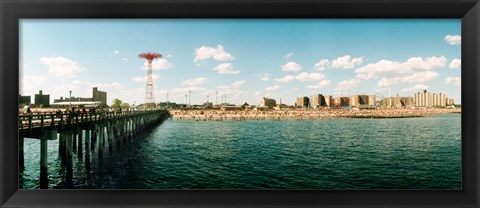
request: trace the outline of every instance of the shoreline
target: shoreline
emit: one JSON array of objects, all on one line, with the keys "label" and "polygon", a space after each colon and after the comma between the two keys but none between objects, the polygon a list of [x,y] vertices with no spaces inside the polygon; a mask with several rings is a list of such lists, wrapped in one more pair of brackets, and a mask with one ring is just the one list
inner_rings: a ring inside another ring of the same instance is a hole
[{"label": "shoreline", "polygon": [[386,109],[364,110],[323,109],[321,110],[287,110],[283,111],[279,110],[257,111],[253,110],[227,111],[215,109],[201,110],[185,110],[171,109],[169,112],[172,119],[181,120],[212,121],[223,121],[229,120],[233,121],[254,120],[310,120],[319,119],[342,118],[356,118],[363,119],[367,118],[374,119],[399,118],[411,118],[422,117],[430,115],[461,113],[461,109]]}]

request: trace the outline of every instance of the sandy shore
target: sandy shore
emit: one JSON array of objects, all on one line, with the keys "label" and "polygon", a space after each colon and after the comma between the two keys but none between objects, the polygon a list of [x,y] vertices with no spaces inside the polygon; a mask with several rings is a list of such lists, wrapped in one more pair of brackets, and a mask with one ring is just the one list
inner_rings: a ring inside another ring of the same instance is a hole
[{"label": "sandy shore", "polygon": [[232,120],[236,121],[247,120],[306,120],[316,119],[337,118],[397,118],[420,117],[428,115],[456,113],[460,113],[462,109],[386,109],[364,110],[354,110],[332,109],[324,109],[320,110],[278,110],[260,111],[250,110],[234,111],[212,110],[169,110],[170,113],[173,119],[185,119],[201,121],[215,121]]}]

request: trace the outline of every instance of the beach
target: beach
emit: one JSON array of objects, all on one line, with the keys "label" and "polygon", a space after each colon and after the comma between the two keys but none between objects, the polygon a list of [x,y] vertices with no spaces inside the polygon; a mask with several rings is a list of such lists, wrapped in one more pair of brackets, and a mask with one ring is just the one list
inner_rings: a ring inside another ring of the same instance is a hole
[{"label": "beach", "polygon": [[271,110],[264,111],[250,110],[228,111],[217,109],[193,110],[187,110],[173,109],[169,110],[170,114],[173,119],[184,119],[202,121],[217,121],[232,120],[236,121],[249,120],[307,120],[316,119],[339,118],[397,118],[420,117],[431,115],[440,114],[461,113],[461,109],[445,109],[433,108],[431,109],[384,109],[362,110],[358,110],[350,109],[346,110],[342,109],[303,109]]}]

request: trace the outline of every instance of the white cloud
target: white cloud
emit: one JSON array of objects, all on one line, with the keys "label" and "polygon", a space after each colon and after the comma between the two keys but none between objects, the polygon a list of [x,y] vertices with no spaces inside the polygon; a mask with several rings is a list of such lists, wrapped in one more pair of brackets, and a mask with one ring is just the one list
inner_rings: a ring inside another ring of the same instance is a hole
[{"label": "white cloud", "polygon": [[[155,70],[162,70],[166,69],[171,68],[172,65],[165,59],[157,59],[152,61],[152,69]],[[143,69],[148,69],[148,61],[145,61],[144,64]]]},{"label": "white cloud", "polygon": [[222,94],[229,95],[228,97],[234,99],[229,99],[229,102],[234,101],[239,101],[243,99],[248,95],[248,93],[242,90],[242,88],[246,82],[246,80],[237,80],[239,81],[234,81],[234,82],[228,85],[224,85],[216,87],[219,89],[220,89]]},{"label": "white cloud", "polygon": [[398,77],[390,78],[383,78],[378,82],[378,86],[381,88],[389,87],[390,85],[394,85],[402,83],[425,83],[430,81],[438,77],[439,75],[438,73],[430,71],[427,71],[423,72],[417,72],[411,75],[407,76]]},{"label": "white cloud", "polygon": [[126,62],[130,60],[127,58],[122,58],[121,60]]},{"label": "white cloud", "polygon": [[[170,90],[171,94],[177,97],[184,97],[190,90],[192,93],[200,93],[205,95],[208,94],[212,94],[213,92],[213,91],[206,88],[195,86],[189,86],[191,87],[179,88],[175,88]],[[193,96],[195,95],[191,95]]]},{"label": "white cloud", "polygon": [[323,80],[325,77],[325,75],[319,72],[313,73],[309,73],[303,72],[295,76],[296,79],[302,82],[317,81]]},{"label": "white cloud", "polygon": [[167,53],[166,58],[170,58],[175,57],[173,55],[169,54],[168,55]]},{"label": "white cloud", "polygon": [[197,77],[199,78],[189,79],[184,81],[180,84],[193,86],[197,85],[200,85],[204,83],[207,79],[208,78],[202,77]]},{"label": "white cloud", "polygon": [[115,50],[114,53],[114,55],[121,53],[117,50]]},{"label": "white cloud", "polygon": [[338,92],[345,92],[353,88],[357,88],[361,81],[362,80],[355,78],[354,79],[348,80],[344,80],[338,83],[336,88],[335,91]]},{"label": "white cloud", "polygon": [[23,76],[23,80],[22,78],[23,83],[40,83],[46,81],[46,78],[44,76],[32,75],[27,75]]},{"label": "white cloud", "polygon": [[253,93],[253,95],[257,96],[261,94],[261,91],[256,91],[258,92]]},{"label": "white cloud", "polygon": [[444,38],[444,39],[448,44],[453,45],[460,45],[461,43],[461,36],[459,35],[446,35]]},{"label": "white cloud", "polygon": [[119,90],[125,89],[125,85],[118,82],[113,82],[115,83],[105,84],[99,83],[94,86],[96,86],[100,88],[111,88]]},{"label": "white cloud", "polygon": [[[120,82],[98,82],[84,81],[77,79],[66,79],[52,78],[52,76],[45,75],[45,76],[28,75],[22,77],[20,80],[20,94],[31,95],[38,93],[38,90],[43,90],[43,94],[49,94],[51,101],[60,97],[68,97],[70,89],[72,92],[72,96],[77,97],[92,97],[92,87],[98,87],[99,90],[108,92],[108,105],[115,98],[121,98],[133,103],[133,100],[137,99],[137,101],[141,100],[143,101],[144,94],[139,95],[134,93],[132,89]],[[55,81],[55,85],[47,84],[54,79]],[[32,102],[34,101],[32,97]]]},{"label": "white cloud", "polygon": [[236,81],[230,85],[233,89],[240,89],[246,82],[246,80],[238,80],[240,81]]},{"label": "white cloud", "polygon": [[275,85],[275,86],[268,87],[264,90],[269,91],[275,91],[281,88],[280,87],[279,85]]},{"label": "white cloud", "polygon": [[327,59],[321,59],[319,62],[314,65],[315,69],[321,71],[325,70],[329,65],[330,63],[331,62]]},{"label": "white cloud", "polygon": [[436,68],[440,68],[445,66],[448,60],[443,56],[439,57],[428,57],[424,58],[418,57],[414,57],[409,59],[405,62],[399,62],[387,60],[380,60],[379,62],[366,65],[355,70],[357,74],[357,78],[366,79],[376,78],[381,75],[384,76],[390,75],[407,74],[412,73],[415,71],[420,71],[431,70]]},{"label": "white cloud", "polygon": [[68,96],[68,91],[72,90],[72,96],[77,97],[91,97],[92,87],[98,87],[100,90],[108,92],[109,96],[108,97],[109,100],[113,100],[113,98],[122,98],[118,96],[118,95],[125,90],[125,85],[121,83],[117,82],[107,83],[96,83],[87,81],[75,80],[73,81],[69,81],[61,83],[53,88],[48,90],[43,91],[50,94],[51,99],[56,98],[60,96]]},{"label": "white cloud", "polygon": [[42,63],[48,66],[48,72],[58,77],[65,77],[67,78],[76,77],[76,73],[77,74],[85,69],[81,68],[78,62],[62,57],[54,57],[50,58],[48,57],[44,57],[40,59]]},{"label": "white cloud", "polygon": [[429,57],[423,58],[419,57],[415,57],[408,59],[406,63],[404,65],[409,68],[425,70],[430,70],[436,68],[444,67],[448,61],[444,56],[436,57],[432,56],[434,57]]},{"label": "white cloud", "polygon": [[289,60],[294,54],[291,52],[287,54],[283,57],[287,60],[288,62]]},{"label": "white cloud", "polygon": [[[144,82],[144,84],[147,80],[147,76],[135,76],[137,77],[133,77],[132,80],[136,82]],[[152,76],[153,80],[157,80],[160,79],[160,75],[152,74]]]},{"label": "white cloud", "polygon": [[453,84],[453,86],[460,87],[461,85],[461,78],[459,77],[447,77],[445,81],[445,84],[448,85]]},{"label": "white cloud", "polygon": [[348,55],[346,55],[342,57],[339,57],[331,62],[331,67],[335,68],[348,69],[354,68],[356,66],[362,63],[364,59],[364,57],[359,57],[353,58]]},{"label": "white cloud", "polygon": [[238,70],[234,70],[232,64],[230,63],[223,63],[221,64],[220,64],[214,68],[213,69],[213,70],[218,71],[219,74],[238,74],[241,72]]},{"label": "white cloud", "polygon": [[430,87],[428,86],[430,85],[418,84],[412,87],[407,88],[400,90],[403,92],[416,92],[424,90],[426,90]]},{"label": "white cloud", "polygon": [[232,93],[233,92],[238,92],[243,86],[246,82],[246,80],[238,80],[228,85],[224,85],[218,86],[218,88],[224,91]]},{"label": "white cloud", "polygon": [[283,71],[292,72],[296,72],[300,70],[301,69],[301,65],[295,62],[290,61],[284,65],[281,66],[281,67]]},{"label": "white cloud", "polygon": [[230,54],[224,51],[224,47],[221,45],[217,45],[217,48],[215,48],[204,46],[195,49],[195,55],[194,62],[196,62],[202,60],[206,60],[212,58],[218,61],[228,61],[233,60],[236,58]]},{"label": "white cloud", "polygon": [[453,59],[449,65],[449,68],[452,69],[459,69],[461,66],[461,60],[459,59]]},{"label": "white cloud", "polygon": [[32,75],[24,75],[20,80],[20,94],[25,95],[32,95],[35,93],[37,93],[40,87],[39,84],[45,83],[46,79],[44,76]]},{"label": "white cloud", "polygon": [[78,89],[87,89],[90,93],[92,87],[97,87],[101,90],[103,88],[113,89],[120,90],[125,89],[125,85],[118,82],[108,83],[94,83],[87,81],[74,80],[74,81],[67,83],[78,87]]},{"label": "white cloud", "polygon": [[146,78],[147,80],[146,76],[142,77],[143,76],[137,76],[135,77],[134,77],[131,79],[135,82],[146,82]]},{"label": "white cloud", "polygon": [[275,81],[283,83],[287,83],[292,81],[295,80],[295,76],[288,75],[280,79],[275,79]]},{"label": "white cloud", "polygon": [[317,85],[310,85],[306,88],[311,89],[318,89],[323,87],[330,86],[331,82],[330,80],[324,80],[320,81]]},{"label": "white cloud", "polygon": [[288,75],[284,77],[279,79],[275,79],[275,81],[283,83],[287,83],[292,81],[297,80],[302,82],[319,81],[323,80],[325,77],[325,75],[319,72],[308,73],[306,72],[302,72],[296,75],[297,76]]},{"label": "white cloud", "polygon": [[268,73],[264,73],[260,76],[260,80],[264,81],[268,81],[269,79],[269,74]]}]

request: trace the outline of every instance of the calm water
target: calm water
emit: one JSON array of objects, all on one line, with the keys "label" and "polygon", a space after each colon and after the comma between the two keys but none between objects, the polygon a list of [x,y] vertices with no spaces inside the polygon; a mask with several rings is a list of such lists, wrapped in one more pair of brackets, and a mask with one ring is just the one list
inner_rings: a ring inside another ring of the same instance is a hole
[{"label": "calm water", "polygon": [[[97,155],[98,147],[93,153],[90,172],[85,171],[85,152],[82,159],[74,152],[73,171],[74,188],[113,189],[363,189],[461,189],[461,114],[451,114],[416,118],[388,119],[338,119],[295,121],[204,121],[168,120],[128,145],[111,153],[106,152],[103,159],[99,160]],[[20,188],[39,188],[39,151],[40,141],[32,139],[25,139],[25,171],[21,173]],[[58,141],[49,141],[48,149],[49,188],[64,188],[65,180],[65,170],[62,166],[58,151]]]}]

